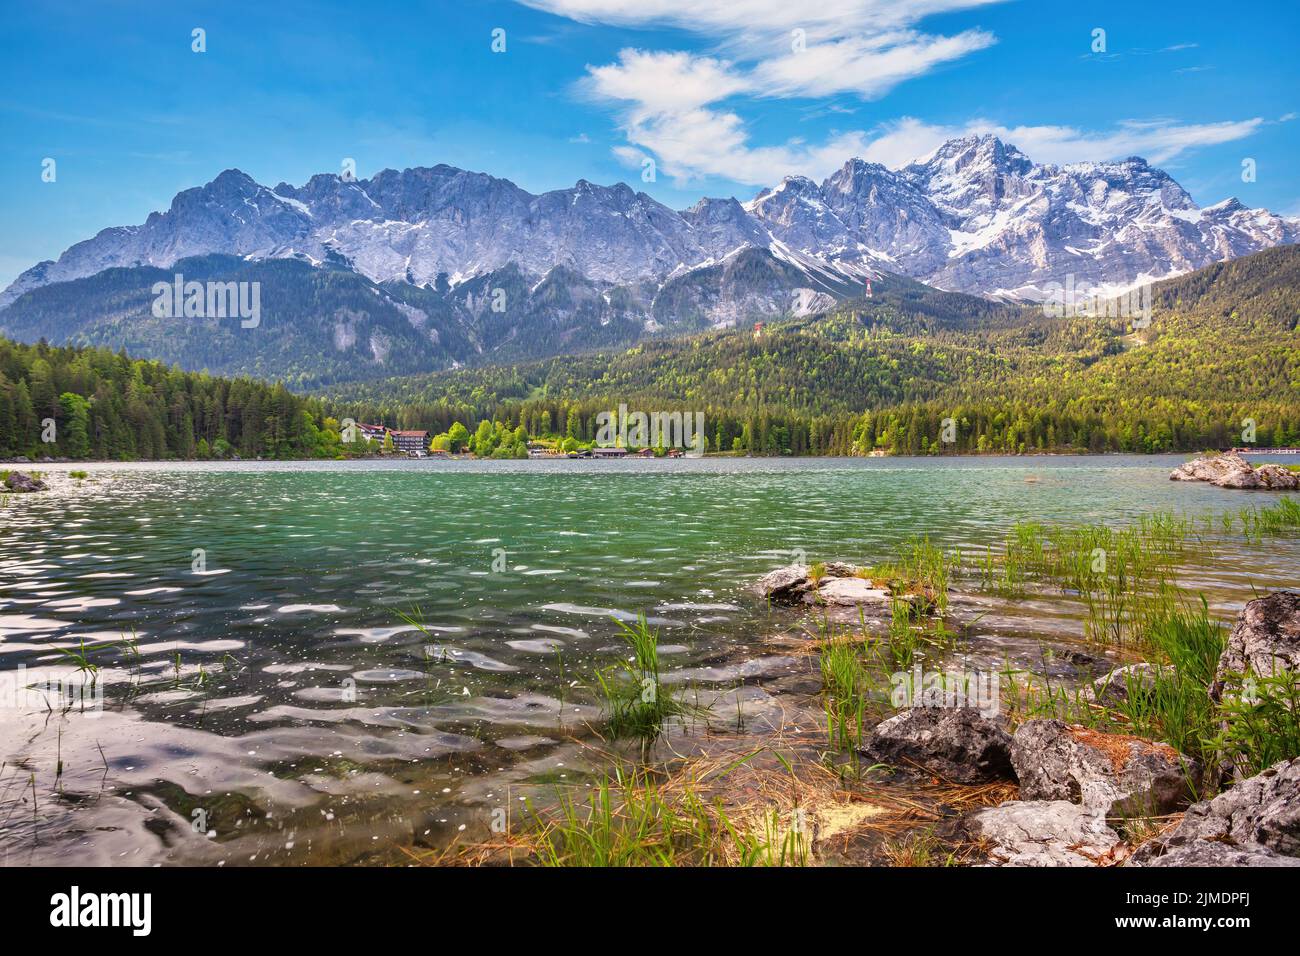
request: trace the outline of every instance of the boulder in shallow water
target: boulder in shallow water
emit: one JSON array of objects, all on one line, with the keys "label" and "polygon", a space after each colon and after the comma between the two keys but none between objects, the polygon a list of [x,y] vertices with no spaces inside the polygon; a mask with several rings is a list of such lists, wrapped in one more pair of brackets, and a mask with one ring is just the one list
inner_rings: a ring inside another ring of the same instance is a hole
[{"label": "boulder in shallow water", "polygon": [[1197,458],[1183,464],[1174,469],[1169,476],[1171,480],[1201,480],[1224,488],[1247,489],[1293,490],[1300,488],[1300,476],[1278,465],[1266,464],[1256,468],[1235,452],[1219,455]]},{"label": "boulder in shallow water", "polygon": [[8,491],[16,493],[29,493],[46,490],[47,486],[45,482],[20,471],[12,471],[6,478],[4,484]]},{"label": "boulder in shallow water", "polygon": [[808,565],[794,564],[779,568],[767,573],[754,584],[753,588],[761,597],[776,602],[789,602],[800,596],[808,583]]},{"label": "boulder in shallow water", "polygon": [[[1227,859],[1230,853],[1257,858],[1246,865],[1300,865],[1300,757],[1277,762],[1261,773],[1237,783],[1211,800],[1200,802],[1190,807],[1177,827],[1168,833],[1147,842],[1135,852],[1131,865],[1238,865]],[[1184,863],[1165,861],[1170,856]]]},{"label": "boulder in shallow water", "polygon": [[826,579],[821,582],[818,588],[804,592],[803,599],[805,603],[846,607],[862,605],[888,605],[892,599],[888,589],[876,586],[869,580],[857,576]]},{"label": "boulder in shallow water", "polygon": [[1037,719],[1022,724],[1013,736],[1011,759],[1021,787],[1021,796],[1030,800],[1066,800],[1109,817],[1155,816],[1170,813],[1185,805],[1200,782],[1200,765],[1167,745],[1128,735],[1104,733],[1054,719]]},{"label": "boulder in shallow water", "polygon": [[1011,738],[1004,719],[986,717],[971,707],[920,707],[911,708],[880,723],[862,745],[861,751],[871,759],[902,768],[918,767],[955,782],[970,784],[1013,780],[1014,776],[1011,761]]},{"label": "boulder in shallow water", "polygon": [[842,606],[889,604],[890,598],[889,590],[878,587],[865,578],[859,576],[859,567],[842,562],[832,562],[824,565],[824,573],[815,587],[809,565],[797,564],[786,566],[767,573],[752,586],[761,597],[777,603],[792,604],[802,603]]},{"label": "boulder in shallow water", "polygon": [[1222,455],[1199,457],[1183,463],[1174,469],[1169,476],[1171,480],[1217,482],[1232,472],[1252,470],[1247,462],[1238,455],[1229,453]]},{"label": "boulder in shallow water", "polygon": [[1276,464],[1260,464],[1255,470],[1258,478],[1263,486],[1271,490],[1300,490],[1300,475]]},{"label": "boulder in shallow water", "polygon": [[995,807],[977,811],[967,816],[965,826],[970,836],[988,847],[988,864],[997,866],[1053,867],[1057,866],[1084,867],[1113,862],[1124,849],[1122,838],[1107,824],[1103,814],[1067,801],[1010,801]]}]

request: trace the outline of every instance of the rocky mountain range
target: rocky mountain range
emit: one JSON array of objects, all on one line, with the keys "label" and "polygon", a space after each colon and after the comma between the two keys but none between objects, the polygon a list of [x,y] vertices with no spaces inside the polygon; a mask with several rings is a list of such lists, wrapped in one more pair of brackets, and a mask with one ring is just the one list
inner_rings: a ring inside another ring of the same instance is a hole
[{"label": "rocky mountain range", "polygon": [[[430,339],[444,363],[515,357],[639,337],[821,311],[839,299],[862,295],[867,281],[902,274],[938,288],[1009,300],[1039,301],[1052,283],[1117,291],[1300,239],[1300,221],[1245,207],[1234,198],[1202,210],[1170,176],[1140,159],[1059,166],[1036,164],[1014,147],[988,134],[952,140],[898,171],[854,158],[821,183],[791,176],[748,201],[707,198],[679,212],[624,184],[601,186],[581,180],[574,187],[535,195],[504,179],[445,166],[382,171],[369,180],[316,174],[304,186],[263,186],[236,169],[176,196],[167,211],[150,215],[143,225],[109,228],[26,271],[0,295],[0,329],[22,338],[45,333],[38,318],[50,311],[40,292],[114,269],[172,269],[180,260],[216,255],[251,261],[296,260],[312,268],[356,272]],[[91,284],[60,300],[73,306],[80,338],[92,340],[107,308]],[[125,318],[117,300],[114,322]]]}]

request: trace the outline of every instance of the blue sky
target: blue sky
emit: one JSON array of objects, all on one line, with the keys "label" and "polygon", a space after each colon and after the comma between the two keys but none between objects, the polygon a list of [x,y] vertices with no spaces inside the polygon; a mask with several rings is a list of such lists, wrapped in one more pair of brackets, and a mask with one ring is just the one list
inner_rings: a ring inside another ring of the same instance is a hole
[{"label": "blue sky", "polygon": [[[446,163],[506,177],[533,191],[569,186],[579,178],[605,183],[624,180],[678,209],[707,194],[748,197],[789,172],[823,177],[853,154],[899,166],[950,136],[973,130],[997,132],[1040,163],[1145,156],[1170,171],[1203,206],[1234,195],[1249,205],[1300,215],[1300,5],[1291,0],[1257,0],[1233,12],[1210,0],[1183,0],[1158,13],[1150,3],[1054,0],[539,0],[292,2],[5,2],[0,44],[0,178],[0,282],[107,226],[139,223],[181,191],[236,166],[269,185],[339,170],[349,156],[363,179],[383,168]],[[192,29],[206,30],[206,52],[192,51]],[[492,30],[505,30],[505,53],[492,52]],[[41,181],[46,157],[57,161],[55,182]],[[1255,159],[1255,182],[1241,180],[1245,158]],[[655,181],[641,179],[646,157],[655,160]],[[1093,51],[1097,29],[1105,30],[1104,51]]]}]

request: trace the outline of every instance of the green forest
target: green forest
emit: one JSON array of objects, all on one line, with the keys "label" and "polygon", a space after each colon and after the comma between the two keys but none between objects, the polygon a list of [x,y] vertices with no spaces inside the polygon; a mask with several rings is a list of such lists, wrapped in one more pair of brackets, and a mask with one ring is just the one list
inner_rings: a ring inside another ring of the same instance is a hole
[{"label": "green forest", "polygon": [[971,300],[903,281],[898,292],[845,304],[831,313],[770,325],[761,331],[727,330],[685,338],[648,340],[629,349],[348,386],[330,397],[362,416],[443,432],[457,421],[495,420],[537,434],[593,440],[596,415],[626,402],[630,409],[704,411],[710,450],[758,454],[916,454],[1057,451],[1150,453],[1236,446],[1253,439],[1258,446],[1300,444],[1300,249],[1284,246],[1155,285],[1151,325],[1137,329],[1121,318],[1046,318],[1041,310],[994,307],[975,312],[961,307]]},{"label": "green forest", "polygon": [[342,457],[376,449],[340,440],[345,418],[431,432],[435,448],[499,457],[520,457],[529,439],[549,438],[572,448],[595,440],[598,415],[626,404],[631,411],[704,411],[708,451],[774,455],[1192,451],[1243,444],[1300,446],[1300,249],[1284,246],[1156,284],[1152,323],[1143,329],[1117,318],[1048,319],[1037,309],[982,305],[902,279],[883,282],[875,299],[846,302],[830,313],[770,324],[760,332],[746,328],[647,340],[629,349],[349,384],[323,396],[303,396],[279,384],[186,371],[101,348],[16,344],[0,338],[0,456],[143,459]]},{"label": "green forest", "polygon": [[152,459],[334,457],[354,450],[340,441],[338,423],[326,416],[319,401],[296,395],[283,386],[246,379],[224,379],[180,370],[100,348],[53,347],[44,343],[21,345],[0,338],[0,456],[57,457],[123,460]]}]

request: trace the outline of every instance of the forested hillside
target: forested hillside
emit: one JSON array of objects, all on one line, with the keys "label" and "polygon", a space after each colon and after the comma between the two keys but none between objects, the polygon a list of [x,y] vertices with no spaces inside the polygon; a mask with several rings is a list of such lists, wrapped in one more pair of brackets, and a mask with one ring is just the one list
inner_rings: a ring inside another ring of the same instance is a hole
[{"label": "forested hillside", "polygon": [[[632,411],[704,411],[709,450],[772,454],[950,453],[1061,450],[1157,452],[1240,445],[1245,420],[1253,421],[1258,445],[1300,444],[1300,250],[1289,246],[1219,265],[1156,286],[1152,325],[1135,330],[1125,319],[1055,318],[933,290],[909,280],[889,280],[871,300],[851,303],[830,313],[766,326],[645,342],[628,349],[348,386],[324,398],[302,397],[280,384],[214,377],[102,349],[17,344],[0,339],[0,456],[100,458],[333,457],[365,451],[339,442],[339,421],[345,417],[397,427],[482,434],[470,447],[519,455],[527,436],[593,441],[597,415],[626,403]],[[48,419],[55,421],[54,443],[41,440]]]},{"label": "forested hillside", "polygon": [[[404,379],[343,389],[332,397],[373,416],[443,431],[452,422],[496,418],[536,434],[549,429],[589,441],[596,413],[626,402],[631,408],[704,410],[712,449],[767,453],[862,454],[876,448],[894,452],[1077,450],[1154,452],[1240,444],[1244,419],[1254,421],[1259,445],[1300,443],[1300,249],[1285,246],[1157,284],[1151,326],[1137,329],[1121,318],[1048,318],[1039,311],[984,307],[972,314],[949,315],[941,292],[850,303],[830,314],[767,326],[760,334],[744,329],[671,340],[652,340],[626,350]],[[956,421],[956,442],[942,443],[942,421]]]},{"label": "forested hillside", "polygon": [[280,384],[272,385],[248,379],[224,379],[188,372],[102,349],[20,345],[0,338],[0,457],[26,456],[113,459],[153,459],[225,457],[333,457],[348,450],[340,444],[337,423],[325,417],[318,401],[297,396]]}]

